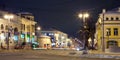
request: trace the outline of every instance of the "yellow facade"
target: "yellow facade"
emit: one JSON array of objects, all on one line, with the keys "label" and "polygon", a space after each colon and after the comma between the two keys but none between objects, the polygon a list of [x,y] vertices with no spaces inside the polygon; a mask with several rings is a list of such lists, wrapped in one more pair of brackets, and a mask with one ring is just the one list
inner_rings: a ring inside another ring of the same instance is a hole
[{"label": "yellow facade", "polygon": [[[96,32],[95,36],[97,37],[95,37],[98,42],[97,43],[98,50],[102,50],[103,44],[104,42],[105,46],[104,44],[105,48],[106,49],[107,49],[111,46],[115,46],[120,47],[120,16],[119,12],[120,14],[119,8],[118,10],[105,12],[100,14],[99,17],[99,18],[96,24]],[[102,42],[103,33],[104,31],[104,39],[103,40],[105,41]]]},{"label": "yellow facade", "polygon": [[[31,13],[27,13],[25,12],[23,13],[18,13],[19,16],[21,16],[21,27],[22,25],[21,31],[24,35],[25,33],[25,37],[24,41],[27,42],[32,42],[33,37],[33,35],[35,40],[35,26],[37,22],[34,21],[34,17]],[[28,37],[29,34],[30,37]]]}]

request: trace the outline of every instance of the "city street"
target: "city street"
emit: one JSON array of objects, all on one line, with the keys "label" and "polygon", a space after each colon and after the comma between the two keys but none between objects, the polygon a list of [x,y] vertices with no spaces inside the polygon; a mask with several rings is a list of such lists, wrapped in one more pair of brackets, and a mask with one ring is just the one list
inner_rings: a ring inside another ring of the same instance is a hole
[{"label": "city street", "polygon": [[114,59],[106,59],[92,58],[83,58],[72,56],[66,56],[54,55],[50,54],[38,53],[41,51],[28,51],[22,52],[24,51],[20,52],[22,51],[18,52],[0,52],[0,60],[116,60]]}]

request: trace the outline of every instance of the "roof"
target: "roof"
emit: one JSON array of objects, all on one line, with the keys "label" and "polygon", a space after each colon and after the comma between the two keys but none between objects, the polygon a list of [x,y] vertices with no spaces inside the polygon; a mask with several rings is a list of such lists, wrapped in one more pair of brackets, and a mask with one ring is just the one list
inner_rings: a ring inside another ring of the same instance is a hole
[{"label": "roof", "polygon": [[[106,11],[105,14],[120,14],[120,7],[116,7],[118,8],[115,8],[111,10]],[[102,14],[102,13],[101,12],[101,14]]]}]

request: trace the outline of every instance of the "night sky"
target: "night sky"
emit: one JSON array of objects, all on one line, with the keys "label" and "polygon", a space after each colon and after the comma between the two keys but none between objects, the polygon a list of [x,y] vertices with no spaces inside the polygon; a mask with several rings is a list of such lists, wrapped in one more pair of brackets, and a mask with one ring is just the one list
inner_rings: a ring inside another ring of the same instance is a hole
[{"label": "night sky", "polygon": [[88,11],[86,12],[90,13],[90,17],[87,19],[88,21],[89,28],[94,30],[95,23],[97,20],[98,14],[101,13],[102,9],[104,8],[108,10],[110,10],[114,8],[116,8],[120,6],[120,0],[0,0],[0,5],[4,7],[1,9],[5,9],[10,11],[13,12],[17,13],[18,12],[29,12],[33,13],[33,14],[35,17],[35,21],[39,23],[38,24],[44,29],[45,28],[51,28],[59,30],[68,34],[75,37],[78,33],[77,33],[81,28],[82,30],[82,19],[79,19],[78,17],[78,13],[80,13],[82,11]]}]

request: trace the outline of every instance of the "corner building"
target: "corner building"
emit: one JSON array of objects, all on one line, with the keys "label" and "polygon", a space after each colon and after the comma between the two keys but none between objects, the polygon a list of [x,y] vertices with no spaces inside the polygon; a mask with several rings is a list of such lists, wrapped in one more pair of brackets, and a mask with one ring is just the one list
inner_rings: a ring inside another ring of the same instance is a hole
[{"label": "corner building", "polygon": [[[7,43],[8,41],[7,40],[9,39],[9,48],[14,48],[16,44],[22,44],[24,42],[30,42],[30,43],[34,41],[35,40],[34,36],[35,38],[35,26],[36,22],[34,20],[34,16],[32,14],[28,13],[24,13],[14,14],[10,12],[6,11],[4,11],[0,10],[0,48],[7,48]],[[13,16],[13,18],[7,19],[6,20],[5,15]]]},{"label": "corner building", "polygon": [[[7,48],[8,40],[9,38],[9,48],[13,48],[15,41],[18,41],[20,37],[19,36],[20,33],[19,33],[21,29],[21,22],[20,17],[15,14],[11,13],[7,11],[4,11],[0,10],[0,48]],[[13,18],[10,18],[10,16],[13,16]],[[7,16],[6,18],[4,17]]]},{"label": "corner building", "polygon": [[[104,43],[105,49],[105,50],[110,48],[112,46],[116,47],[120,47],[120,8],[115,8],[115,9],[108,11],[103,10],[103,13],[100,14],[98,20],[96,24],[96,29],[95,38],[98,42],[97,43],[97,49],[100,50],[101,50],[103,46],[102,47],[103,43]],[[104,42],[103,42],[102,43],[102,38],[104,34],[104,40],[103,38]]]}]

